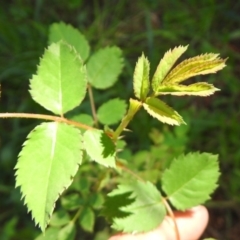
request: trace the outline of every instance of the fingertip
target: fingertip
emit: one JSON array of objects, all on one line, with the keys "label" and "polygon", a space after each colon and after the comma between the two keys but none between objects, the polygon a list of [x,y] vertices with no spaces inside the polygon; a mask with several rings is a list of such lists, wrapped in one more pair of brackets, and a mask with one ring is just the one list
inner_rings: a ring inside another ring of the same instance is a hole
[{"label": "fingertip", "polygon": [[[196,240],[200,238],[200,237],[204,231],[208,223],[209,219],[209,215],[207,210],[206,207],[200,205],[189,210],[184,212],[179,212],[175,213],[175,217],[179,232],[181,240]],[[170,227],[171,228],[173,229],[174,225],[172,219],[171,220],[169,216],[164,222],[161,227],[167,237],[165,238],[168,240],[176,239],[176,234],[174,231],[170,231]]]},{"label": "fingertip", "polygon": [[[178,212],[174,213],[180,237],[181,240],[195,240],[199,239],[208,224],[209,216],[207,209],[203,206],[198,206],[184,212]],[[152,231],[145,233],[133,235],[131,234],[120,234],[112,237],[108,240],[160,240],[158,239],[165,240],[172,240],[176,239],[176,233],[173,221],[171,217],[166,217],[162,224],[159,227]]]}]

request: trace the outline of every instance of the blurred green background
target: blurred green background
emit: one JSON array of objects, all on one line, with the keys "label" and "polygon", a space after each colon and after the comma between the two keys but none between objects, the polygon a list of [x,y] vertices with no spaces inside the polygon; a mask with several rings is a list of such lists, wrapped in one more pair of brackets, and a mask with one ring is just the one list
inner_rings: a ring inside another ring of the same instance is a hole
[{"label": "blurred green background", "polygon": [[[125,66],[120,78],[114,87],[105,92],[95,90],[95,99],[97,105],[113,97],[119,97],[126,100],[132,96],[132,76],[136,60],[143,52],[148,56],[153,71],[166,50],[179,45],[190,45],[185,58],[208,52],[220,53],[221,57],[228,58],[227,67],[217,74],[195,78],[193,81],[203,80],[212,83],[222,90],[208,98],[192,97],[166,97],[165,100],[183,116],[188,124],[188,128],[180,129],[167,127],[140,112],[130,126],[134,132],[126,136],[131,150],[126,151],[125,155],[132,156],[141,150],[150,151],[154,156],[154,146],[161,144],[162,154],[171,158],[181,151],[205,151],[219,154],[222,175],[220,179],[218,190],[214,193],[212,201],[207,203],[210,213],[210,222],[204,236],[213,237],[220,239],[240,239],[240,149],[239,145],[240,131],[240,90],[240,2],[225,0],[220,1],[208,0],[197,1],[193,0],[180,1],[172,0],[138,0],[134,1],[124,0],[70,0],[66,1],[22,0],[9,1],[2,0],[0,4],[0,75],[1,89],[0,112],[22,112],[45,113],[43,109],[31,100],[28,90],[29,79],[35,73],[39,59],[47,45],[47,37],[49,25],[55,22],[63,21],[76,27],[85,35],[90,42],[92,51],[108,45],[117,45],[124,51]],[[20,198],[19,190],[14,188],[14,169],[21,146],[27,134],[38,122],[33,120],[11,119],[0,119],[0,240],[7,240],[34,239],[40,232],[34,225]],[[94,236],[101,233],[101,228],[96,226],[96,232],[92,234],[90,239],[101,239]],[[89,112],[87,103],[85,109]],[[157,151],[155,155],[161,153]]]}]

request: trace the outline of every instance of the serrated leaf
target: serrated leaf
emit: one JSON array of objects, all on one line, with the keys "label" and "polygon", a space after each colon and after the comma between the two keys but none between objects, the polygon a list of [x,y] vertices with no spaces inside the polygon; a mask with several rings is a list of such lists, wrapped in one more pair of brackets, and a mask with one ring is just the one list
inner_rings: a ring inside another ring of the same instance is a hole
[{"label": "serrated leaf", "polygon": [[174,110],[162,101],[156,98],[150,97],[152,98],[147,98],[145,102],[143,104],[144,109],[152,116],[162,122],[165,123],[172,125],[179,125],[185,123],[181,116]]},{"label": "serrated leaf", "polygon": [[74,223],[74,222],[71,221],[71,222],[64,227],[59,231],[57,240],[73,240],[75,239],[76,231],[76,227]]},{"label": "serrated leaf", "polygon": [[219,172],[219,168],[217,159],[217,155],[214,155],[206,153],[191,153],[184,156],[183,155],[173,161],[168,170],[163,173],[162,180],[162,187],[172,205],[180,210],[185,210],[193,207],[203,203],[210,198],[210,194],[214,191],[217,186],[217,181],[220,174]]},{"label": "serrated leaf", "polygon": [[85,207],[82,211],[80,215],[79,222],[80,226],[86,231],[91,232],[93,232],[94,225],[95,219],[95,215],[92,209],[88,207]]},{"label": "serrated leaf", "polygon": [[56,114],[61,115],[69,111],[79,105],[84,98],[86,93],[87,84],[86,75],[86,70],[81,60],[78,56],[75,50],[65,43],[63,41],[58,43],[54,43],[48,47],[40,61],[40,65],[38,66],[37,75],[34,75],[30,81],[30,91],[31,95],[34,100],[45,108],[51,111]]},{"label": "serrated leaf", "polygon": [[159,64],[153,77],[152,84],[153,91],[156,93],[159,86],[167,75],[179,57],[187,50],[188,46],[187,44],[187,46],[183,46],[175,47],[172,51],[171,49],[165,53],[164,57],[161,59]]},{"label": "serrated leaf", "polygon": [[149,80],[150,64],[147,58],[146,58],[143,53],[142,55],[138,60],[135,67],[133,83],[134,93],[137,99],[143,100],[146,98],[149,91],[149,87],[150,83]]},{"label": "serrated leaf", "polygon": [[125,101],[118,98],[114,98],[116,99],[112,99],[106,102],[102,105],[101,105],[97,111],[97,115],[98,119],[102,124],[109,125],[115,124],[119,122],[122,118],[126,112],[126,110],[127,106]]},{"label": "serrated leaf", "polygon": [[84,145],[87,153],[91,158],[94,161],[106,167],[111,167],[115,168],[115,157],[116,153],[115,150],[115,146],[111,139],[101,130],[88,130],[84,133],[83,137],[84,141]]},{"label": "serrated leaf", "polygon": [[58,42],[61,40],[63,40],[75,48],[77,52],[80,56],[83,61],[87,59],[89,55],[90,47],[88,42],[83,34],[81,34],[79,30],[68,24],[61,22],[59,23],[55,23],[50,26],[49,39],[49,44]]},{"label": "serrated leaf", "polygon": [[157,227],[163,220],[166,214],[165,208],[162,202],[162,197],[160,193],[157,189],[152,183],[148,182],[137,181],[135,182],[131,182],[125,185],[123,184],[118,186],[118,189],[113,190],[109,196],[115,196],[130,193],[129,199],[134,201],[127,205],[120,207],[120,211],[126,212],[127,216],[121,218],[117,217],[113,219],[113,223],[112,227],[117,230],[125,232],[129,232],[133,233],[144,232],[149,231]]},{"label": "serrated leaf", "polygon": [[82,141],[80,131],[77,129],[64,123],[50,122],[39,125],[29,134],[22,150],[19,155],[19,158],[16,167],[16,187],[20,187],[24,201],[27,206],[29,211],[31,211],[36,224],[40,226],[41,230],[44,231],[49,221],[59,195],[67,188],[68,188],[72,181],[72,177],[76,174],[78,167],[82,160]]},{"label": "serrated leaf", "polygon": [[121,72],[123,66],[122,51],[117,47],[107,47],[102,49],[101,49],[91,56],[87,64],[88,79],[92,86],[99,89],[105,89],[110,87],[116,82],[118,77]]},{"label": "serrated leaf", "polygon": [[119,192],[119,189],[116,189],[109,193],[104,204],[104,209],[103,207],[102,213],[108,220],[109,221],[113,221],[113,218],[122,218],[130,215],[130,213],[127,213],[121,210],[121,207],[123,207],[130,204],[134,201],[134,199],[130,199],[131,192],[125,192],[127,191]]},{"label": "serrated leaf", "polygon": [[157,91],[156,95],[164,95],[169,94],[177,96],[189,95],[198,96],[208,96],[213,94],[221,89],[216,88],[211,84],[210,84],[203,82],[199,82],[197,83],[191,84],[187,86],[183,85],[163,85],[159,86]]},{"label": "serrated leaf", "polygon": [[70,216],[67,211],[63,210],[65,209],[60,209],[60,210],[54,213],[51,219],[50,224],[51,226],[58,227],[65,225],[70,221]]},{"label": "serrated leaf", "polygon": [[225,66],[226,59],[222,59],[217,56],[220,54],[214,54],[210,53],[208,54],[204,54],[191,58],[188,59],[182,62],[178,65],[168,74],[163,83],[166,85],[179,83],[191,77],[199,75],[203,75],[213,73],[215,73],[220,70],[224,68],[226,65]]}]

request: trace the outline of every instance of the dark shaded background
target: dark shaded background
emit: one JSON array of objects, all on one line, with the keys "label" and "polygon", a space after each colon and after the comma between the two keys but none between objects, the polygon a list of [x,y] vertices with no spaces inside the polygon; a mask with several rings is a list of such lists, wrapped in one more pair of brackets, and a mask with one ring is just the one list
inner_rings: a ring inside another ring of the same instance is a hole
[{"label": "dark shaded background", "polygon": [[[48,28],[51,23],[61,21],[69,23],[78,28],[89,40],[93,51],[107,45],[117,45],[123,50],[125,59],[125,67],[119,81],[115,86],[104,94],[95,93],[98,105],[114,95],[127,100],[132,94],[132,87],[131,82],[133,71],[137,57],[143,52],[148,56],[153,70],[157,65],[159,60],[166,50],[175,46],[190,44],[189,48],[184,57],[188,57],[207,52],[219,53],[224,58],[228,57],[227,68],[217,74],[197,78],[196,80],[204,79],[222,90],[208,98],[187,97],[183,98],[166,98],[169,104],[185,117],[189,127],[187,146],[187,151],[199,150],[219,154],[222,174],[219,187],[213,197],[213,201],[207,204],[211,215],[210,222],[204,236],[213,237],[220,239],[239,239],[240,231],[240,196],[240,149],[239,145],[240,127],[240,108],[239,104],[240,96],[240,1],[188,0],[184,1],[168,0],[140,0],[136,1],[120,0],[85,1],[81,0],[58,1],[28,0],[2,0],[0,4],[0,73],[1,89],[0,112],[25,112],[44,113],[43,109],[31,100],[28,90],[29,79],[36,71],[36,67],[47,43]],[[40,232],[34,225],[23,204],[20,200],[19,190],[14,189],[14,173],[13,169],[17,160],[17,155],[28,132],[36,125],[38,121],[13,119],[0,119],[0,240],[33,239]],[[128,139],[133,150],[148,149],[152,143],[146,136],[152,127],[161,128],[158,123],[140,113],[135,121],[131,126],[134,132]]]}]

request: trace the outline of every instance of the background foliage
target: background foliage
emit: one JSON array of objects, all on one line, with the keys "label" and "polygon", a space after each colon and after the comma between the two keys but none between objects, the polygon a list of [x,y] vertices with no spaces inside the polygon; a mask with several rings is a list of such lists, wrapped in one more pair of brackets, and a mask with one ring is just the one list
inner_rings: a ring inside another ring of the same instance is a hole
[{"label": "background foliage", "polygon": [[[191,45],[184,57],[191,57],[206,52],[220,52],[222,57],[229,57],[227,68],[215,75],[207,76],[208,81],[222,90],[208,98],[189,97],[175,101],[175,97],[166,97],[169,104],[182,113],[188,126],[178,127],[173,128],[164,126],[144,113],[140,112],[130,127],[135,134],[126,134],[126,138],[130,144],[130,148],[122,153],[123,157],[132,158],[141,170],[145,164],[150,172],[142,171],[143,176],[148,174],[152,182],[156,182],[158,177],[151,169],[161,168],[160,162],[153,166],[153,159],[165,159],[164,164],[168,164],[168,160],[181,153],[196,150],[211,152],[220,156],[221,170],[222,174],[219,188],[215,194],[212,202],[208,203],[211,217],[209,226],[205,234],[219,239],[238,239],[240,228],[240,214],[239,199],[240,156],[239,139],[240,133],[239,122],[240,114],[239,103],[239,96],[240,32],[240,3],[226,0],[219,2],[212,0],[178,2],[173,0],[140,0],[136,2],[124,0],[119,1],[95,0],[86,1],[80,0],[46,2],[42,0],[30,1],[9,1],[3,0],[0,6],[0,78],[2,89],[1,97],[0,112],[34,112],[45,113],[43,109],[31,100],[30,95],[27,91],[29,80],[36,71],[36,67],[47,43],[47,35],[50,24],[61,20],[71,24],[79,29],[89,40],[94,51],[109,45],[117,45],[124,51],[125,65],[123,73],[114,87],[104,93],[100,90],[95,90],[94,94],[97,106],[101,106],[106,100],[117,97],[124,99],[131,97],[132,91],[131,79],[133,74],[135,63],[139,55],[144,52],[151,62],[151,69],[155,69],[165,51],[177,45]],[[38,121],[16,119],[12,120],[0,120],[0,194],[1,199],[0,212],[0,240],[17,239],[34,239],[39,233],[20,201],[19,189],[15,189],[14,175],[13,171],[21,145],[30,129],[37,125]],[[102,219],[98,218],[97,222],[91,229],[80,222],[79,224],[83,238],[100,239],[106,239],[109,231]],[[91,223],[100,206],[95,201],[91,203],[85,203],[88,207],[83,217],[87,217]],[[98,172],[93,170],[92,176],[86,176],[86,180],[81,179],[81,188],[88,188],[93,185]],[[89,102],[84,102],[83,107],[83,112],[90,113]],[[67,210],[75,208],[64,201]],[[102,178],[106,181],[111,178],[111,173],[105,173],[110,175]],[[203,75],[198,80],[204,79]],[[109,189],[112,184],[110,180]]]}]

